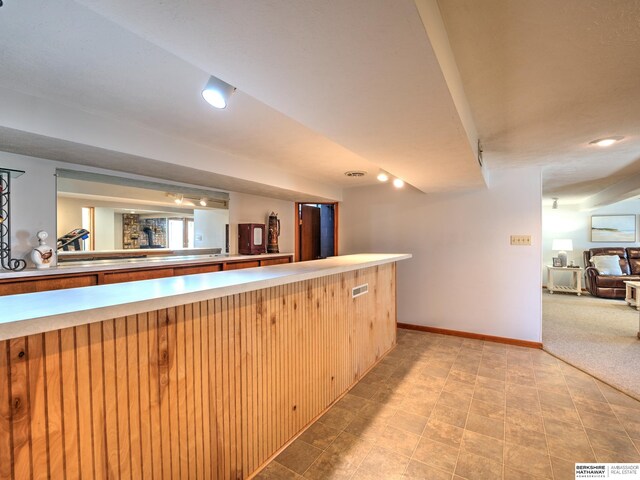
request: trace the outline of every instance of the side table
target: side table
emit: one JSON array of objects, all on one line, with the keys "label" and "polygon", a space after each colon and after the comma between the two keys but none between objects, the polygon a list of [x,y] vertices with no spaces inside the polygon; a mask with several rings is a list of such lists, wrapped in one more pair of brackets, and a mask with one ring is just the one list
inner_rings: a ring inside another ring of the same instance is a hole
[{"label": "side table", "polygon": [[[557,292],[576,293],[579,297],[582,292],[582,284],[583,270],[582,268],[558,267],[547,265],[546,267],[548,271],[547,288],[550,294]],[[572,272],[572,285],[556,285],[554,281],[554,273],[559,271],[564,272]]]}]

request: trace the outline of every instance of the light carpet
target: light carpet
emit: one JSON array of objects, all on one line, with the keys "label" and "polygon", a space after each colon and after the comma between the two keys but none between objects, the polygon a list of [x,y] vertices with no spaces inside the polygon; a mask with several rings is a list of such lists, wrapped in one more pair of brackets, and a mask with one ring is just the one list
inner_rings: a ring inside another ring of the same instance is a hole
[{"label": "light carpet", "polygon": [[580,296],[565,294],[550,294],[546,292],[543,295],[543,322],[542,329],[544,350],[581,369],[599,379],[640,400],[640,340],[637,336],[639,325],[639,312],[621,300],[604,299],[590,296]]}]

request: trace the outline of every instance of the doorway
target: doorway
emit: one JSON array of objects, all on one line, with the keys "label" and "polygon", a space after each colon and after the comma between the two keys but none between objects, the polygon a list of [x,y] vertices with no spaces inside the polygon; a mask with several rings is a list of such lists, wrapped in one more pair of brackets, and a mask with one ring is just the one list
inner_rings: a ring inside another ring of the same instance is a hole
[{"label": "doorway", "polygon": [[325,258],[338,255],[338,203],[296,203],[295,252],[296,261],[304,261]]}]

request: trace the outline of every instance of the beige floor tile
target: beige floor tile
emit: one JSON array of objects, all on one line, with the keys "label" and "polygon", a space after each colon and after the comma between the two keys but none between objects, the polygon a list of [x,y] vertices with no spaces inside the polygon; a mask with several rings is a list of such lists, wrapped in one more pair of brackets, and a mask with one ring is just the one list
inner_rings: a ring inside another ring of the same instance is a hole
[{"label": "beige floor tile", "polygon": [[335,405],[337,407],[343,408],[352,412],[356,413],[366,405],[370,400],[347,393],[347,394],[340,399]]},{"label": "beige floor tile", "polygon": [[451,370],[448,378],[456,381],[461,383],[465,383],[471,385],[475,385],[476,379],[475,371],[471,373],[465,370],[459,370],[454,366]]},{"label": "beige floor tile", "polygon": [[399,410],[404,412],[411,413],[426,417],[430,415],[437,402],[439,395],[437,394],[429,394],[424,396],[415,398],[407,397],[405,398],[399,407]]},{"label": "beige floor tile", "polygon": [[570,461],[553,456],[550,457],[553,471],[554,480],[575,480],[575,462]]},{"label": "beige floor tile", "polygon": [[376,445],[406,456],[410,457],[415,449],[420,439],[420,436],[412,433],[389,426],[383,432],[376,440]]},{"label": "beige floor tile", "polygon": [[627,454],[632,455],[637,453],[634,445],[630,438],[626,435],[619,435],[586,428],[586,432],[593,447],[618,452],[622,454]]},{"label": "beige floor tile", "polygon": [[504,438],[504,423],[503,421],[477,415],[473,414],[469,414],[466,425],[466,429],[478,433],[501,440]]},{"label": "beige floor tile", "polygon": [[486,377],[476,377],[476,385],[479,386],[498,391],[505,392],[506,388],[506,382],[504,381],[494,379]]},{"label": "beige floor tile", "polygon": [[555,406],[564,408],[575,409],[574,405],[573,400],[571,396],[568,392],[561,394],[546,390],[539,390],[538,394],[540,403],[543,408],[546,406]]},{"label": "beige floor tile", "polygon": [[299,474],[303,474],[310,465],[319,457],[323,450],[314,447],[298,439],[295,441],[281,453],[276,457],[276,461],[287,468]]},{"label": "beige floor tile", "polygon": [[341,431],[354,419],[355,413],[351,411],[336,405],[334,406],[317,421],[327,426],[335,429]]},{"label": "beige floor tile", "polygon": [[363,407],[358,413],[358,415],[367,418],[373,418],[380,419],[385,421],[394,416],[397,410],[397,407],[379,403],[372,401]]},{"label": "beige floor tile", "polygon": [[609,416],[615,416],[614,412],[611,406],[605,401],[604,402],[591,400],[581,398],[579,399],[574,399],[574,404],[579,413],[589,413],[598,415]]},{"label": "beige floor tile", "polygon": [[534,449],[539,452],[546,454],[548,454],[548,450],[545,435],[538,431],[530,430],[518,425],[510,423],[505,423],[505,440],[506,442]]},{"label": "beige floor tile", "polygon": [[567,433],[562,437],[547,435],[547,443],[549,450],[553,455],[566,460],[574,462],[591,462],[595,461],[595,456],[587,437],[586,434]]},{"label": "beige floor tile", "polygon": [[506,379],[506,368],[492,368],[484,367],[481,365],[478,370],[477,376],[487,377],[496,380],[505,381]]},{"label": "beige floor tile", "polygon": [[461,451],[456,467],[455,472],[458,475],[469,480],[476,480],[499,479],[502,477],[502,464],[499,462],[493,461],[485,457],[480,456],[467,452]]},{"label": "beige floor tile", "polygon": [[307,429],[299,438],[301,440],[317,448],[324,450],[337,438],[340,433],[340,431],[318,422],[316,422]]},{"label": "beige floor tile", "polygon": [[460,410],[468,411],[471,400],[471,396],[462,395],[446,391],[443,391],[440,396],[437,404],[448,406]]},{"label": "beige floor tile", "polygon": [[600,382],[597,382],[598,386],[605,397],[610,404],[624,407],[637,410],[640,410],[640,402],[613,388]]},{"label": "beige floor tile", "polygon": [[461,410],[449,407],[438,402],[431,414],[431,418],[435,420],[453,425],[460,428],[464,428],[466,423],[468,412],[467,410]]},{"label": "beige floor tile", "polygon": [[354,478],[386,478],[390,479],[397,478],[401,478],[409,462],[409,457],[401,455],[378,446],[374,446],[370,452],[360,465]]},{"label": "beige floor tile", "polygon": [[371,401],[384,404],[388,406],[398,408],[402,403],[407,396],[398,393],[391,390],[382,389],[374,395],[370,400]]},{"label": "beige floor tile", "polygon": [[544,418],[544,430],[547,435],[562,437],[566,435],[571,436],[586,436],[586,433],[584,429],[581,424],[568,423],[560,421],[556,419],[550,418]]},{"label": "beige floor tile", "polygon": [[448,473],[431,466],[427,465],[415,460],[411,460],[408,465],[404,474],[403,478],[409,479],[422,480],[428,479],[431,480],[451,480],[451,473]]},{"label": "beige floor tile", "polygon": [[581,422],[576,409],[574,408],[561,407],[552,405],[541,405],[542,414],[543,418],[550,418],[559,420],[568,423],[573,423],[581,426]]},{"label": "beige floor tile", "polygon": [[259,474],[255,476],[255,480],[292,480],[301,479],[302,477],[296,473],[290,470],[276,461],[273,461],[267,465]]},{"label": "beige floor tile", "polygon": [[453,394],[459,395],[463,395],[468,397],[472,396],[474,391],[475,385],[473,384],[462,382],[455,380],[449,376],[443,388],[444,392],[449,392]]},{"label": "beige floor tile", "polygon": [[497,390],[483,385],[477,384],[473,394],[473,399],[476,399],[490,403],[500,404],[504,404],[505,400],[505,392],[501,390]]},{"label": "beige floor tile", "polygon": [[303,477],[314,480],[347,480],[351,478],[357,469],[357,465],[352,464],[339,455],[327,452],[323,452],[304,473]]},{"label": "beige floor tile", "polygon": [[340,456],[349,463],[358,466],[370,451],[373,446],[373,442],[361,438],[343,431],[332,444],[327,447],[326,452]]},{"label": "beige floor tile", "polygon": [[476,398],[475,397],[472,401],[469,412],[475,414],[499,420],[505,420],[505,406],[503,402],[498,403],[490,402],[486,402]]},{"label": "beige floor tile", "polygon": [[516,470],[505,465],[503,472],[503,480],[540,480],[540,477],[535,476],[528,473],[526,473]]},{"label": "beige floor tile", "polygon": [[626,436],[627,434],[624,428],[615,416],[605,416],[588,413],[579,413],[580,418],[585,428],[590,428],[614,434],[622,435]]},{"label": "beige floor tile", "polygon": [[461,445],[461,449],[467,452],[482,456],[501,463],[503,462],[503,458],[504,442],[496,439],[467,430],[464,432]]},{"label": "beige floor tile", "polygon": [[504,451],[504,462],[509,468],[531,474],[538,477],[552,479],[553,475],[549,456],[533,449],[510,443],[506,443]]},{"label": "beige floor tile", "polygon": [[413,454],[413,458],[423,463],[433,466],[450,473],[453,473],[459,453],[459,448],[438,442],[422,436]]},{"label": "beige floor tile", "polygon": [[383,432],[386,427],[386,422],[382,420],[366,418],[357,415],[345,429],[344,431],[353,435],[369,440],[374,441]]},{"label": "beige floor tile", "polygon": [[357,396],[364,398],[369,399],[375,395],[378,391],[378,387],[374,385],[370,385],[361,383],[357,383],[350,391],[351,394]]},{"label": "beige floor tile", "polygon": [[463,429],[432,419],[430,419],[424,429],[422,436],[456,447],[459,447],[462,437]]},{"label": "beige floor tile", "polygon": [[544,433],[543,418],[539,412],[534,411],[530,413],[519,408],[507,406],[506,410],[505,421],[512,424],[534,431],[541,433]]},{"label": "beige floor tile", "polygon": [[607,450],[594,446],[593,448],[598,462],[613,463],[640,463],[640,454],[636,453],[631,453],[615,451],[611,451]]},{"label": "beige floor tile", "polygon": [[387,422],[388,425],[401,429],[414,434],[420,435],[423,431],[428,421],[428,417],[413,414],[402,411],[397,411]]}]

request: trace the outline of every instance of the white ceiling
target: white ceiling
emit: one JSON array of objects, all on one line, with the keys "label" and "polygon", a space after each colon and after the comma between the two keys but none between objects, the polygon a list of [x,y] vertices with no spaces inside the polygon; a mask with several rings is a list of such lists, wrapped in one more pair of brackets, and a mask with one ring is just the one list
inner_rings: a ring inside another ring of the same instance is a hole
[{"label": "white ceiling", "polygon": [[[640,169],[639,21],[640,5],[636,0],[537,0],[419,0],[420,14],[414,0],[261,0],[191,0],[187,2],[68,0],[6,0],[0,13],[0,98],[6,108],[0,110],[0,149],[160,177],[177,177],[183,182],[292,199],[339,199],[341,188],[372,183],[380,167],[425,192],[484,187],[483,174],[476,161],[473,140],[476,130],[483,143],[485,164],[491,169],[533,164],[545,166],[545,191],[583,199]],[[211,73],[239,88],[226,111],[216,111],[201,100],[199,93]],[[439,6],[450,42],[449,59],[434,45],[433,24],[424,12],[437,15]],[[590,140],[612,134],[626,136],[623,142],[605,151],[587,145]],[[457,89],[445,73],[458,65],[463,89]],[[366,170],[370,175],[358,181],[344,177],[345,170]],[[467,100],[476,125],[471,125],[459,106]]]},{"label": "white ceiling", "polygon": [[[580,200],[640,170],[640,3],[636,0],[438,0],[439,4],[484,148],[488,168],[501,168],[523,164],[544,165],[544,189],[547,196],[559,196],[565,201]],[[607,149],[589,145],[590,141],[611,135],[626,136],[623,141]]]}]

